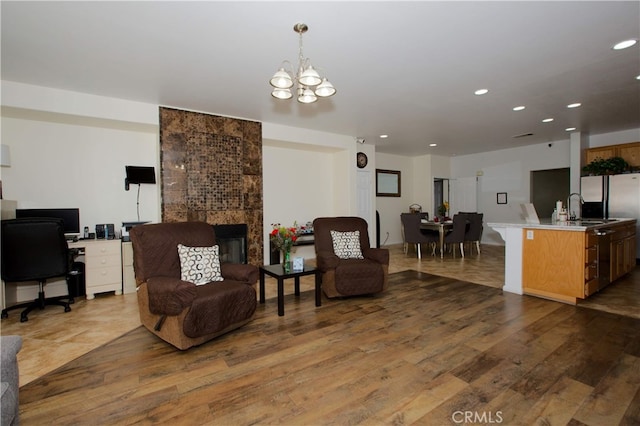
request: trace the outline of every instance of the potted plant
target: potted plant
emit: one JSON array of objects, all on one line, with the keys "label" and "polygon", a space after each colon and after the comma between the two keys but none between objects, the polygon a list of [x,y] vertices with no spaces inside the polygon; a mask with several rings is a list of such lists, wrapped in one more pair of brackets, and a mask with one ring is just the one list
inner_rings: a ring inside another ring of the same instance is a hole
[{"label": "potted plant", "polygon": [[629,164],[621,157],[612,157],[607,159],[599,158],[594,159],[592,162],[584,166],[582,170],[587,174],[592,175],[606,175],[623,173],[629,170]]}]

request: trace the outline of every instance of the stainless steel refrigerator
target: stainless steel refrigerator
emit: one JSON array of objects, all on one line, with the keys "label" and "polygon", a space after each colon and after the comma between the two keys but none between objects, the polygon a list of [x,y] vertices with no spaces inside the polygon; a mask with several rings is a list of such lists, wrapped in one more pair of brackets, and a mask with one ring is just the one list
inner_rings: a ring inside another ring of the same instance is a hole
[{"label": "stainless steel refrigerator", "polygon": [[[581,178],[581,194],[583,198],[582,218],[636,218],[640,223],[640,173],[631,173],[606,176],[586,176]],[[640,238],[640,224],[636,222],[636,238]],[[640,260],[640,244],[637,243],[636,258]]]}]

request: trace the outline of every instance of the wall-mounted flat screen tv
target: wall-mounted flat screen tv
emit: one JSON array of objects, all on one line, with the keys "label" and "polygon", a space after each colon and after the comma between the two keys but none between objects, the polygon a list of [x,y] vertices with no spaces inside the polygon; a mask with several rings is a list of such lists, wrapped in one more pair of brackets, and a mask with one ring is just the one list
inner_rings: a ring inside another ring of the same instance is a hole
[{"label": "wall-mounted flat screen tv", "polygon": [[79,208],[52,208],[50,209],[16,209],[16,218],[55,218],[63,220],[64,232],[66,234],[80,234]]},{"label": "wall-mounted flat screen tv", "polygon": [[126,170],[126,177],[130,184],[155,184],[156,182],[155,171],[154,167],[150,166],[125,166]]},{"label": "wall-mounted flat screen tv", "polygon": [[126,174],[125,185],[125,189],[128,190],[129,188],[129,184],[156,184],[155,168],[151,166],[125,166]]}]

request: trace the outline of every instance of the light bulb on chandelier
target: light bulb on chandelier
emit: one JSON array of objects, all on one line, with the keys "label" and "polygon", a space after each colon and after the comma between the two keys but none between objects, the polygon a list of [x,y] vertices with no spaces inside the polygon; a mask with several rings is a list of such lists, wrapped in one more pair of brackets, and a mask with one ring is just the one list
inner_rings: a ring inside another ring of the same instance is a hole
[{"label": "light bulb on chandelier", "polygon": [[[298,72],[294,74],[292,70],[288,70],[283,66],[276,72],[270,80],[270,83],[274,88],[271,94],[277,99],[286,100],[293,97],[292,88],[295,83],[298,103],[312,103],[317,101],[318,97],[330,97],[336,93],[336,89],[325,77],[321,77],[317,71],[311,64],[309,59],[304,57],[303,52],[303,47],[302,34],[308,30],[308,26],[303,23],[299,23],[293,26],[294,31],[298,33],[300,38],[299,43]],[[287,60],[283,64],[290,64]]]}]

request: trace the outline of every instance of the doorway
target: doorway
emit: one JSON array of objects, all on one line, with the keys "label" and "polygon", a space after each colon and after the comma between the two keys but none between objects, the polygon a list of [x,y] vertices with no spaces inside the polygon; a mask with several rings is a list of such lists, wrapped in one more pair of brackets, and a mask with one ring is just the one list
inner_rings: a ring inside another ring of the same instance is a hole
[{"label": "doorway", "polygon": [[450,197],[449,178],[434,178],[434,193],[433,217],[439,216],[438,209],[445,201],[449,203]]},{"label": "doorway", "polygon": [[562,201],[564,205],[570,192],[570,168],[562,168],[560,169],[553,169],[547,170],[531,171],[531,202],[534,206],[540,218],[551,218],[554,209],[558,200]]}]

